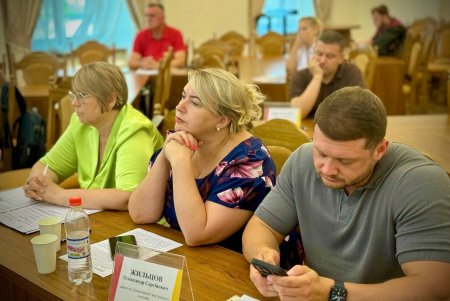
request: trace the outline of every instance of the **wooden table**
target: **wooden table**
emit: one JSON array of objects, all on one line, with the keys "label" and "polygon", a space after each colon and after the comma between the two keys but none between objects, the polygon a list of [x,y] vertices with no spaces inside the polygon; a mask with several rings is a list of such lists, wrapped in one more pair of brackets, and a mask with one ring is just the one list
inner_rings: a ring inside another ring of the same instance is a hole
[{"label": "wooden table", "polygon": [[446,114],[440,114],[438,115],[417,115],[395,116],[388,116],[388,123],[386,136],[389,141],[403,143],[409,145],[430,156],[438,163],[450,174],[450,115]]},{"label": "wooden table", "polygon": [[[450,174],[450,114],[439,114],[437,115],[418,115],[388,116],[387,118],[388,122],[387,127],[386,137],[389,141],[406,144],[426,154],[432,158],[438,163]],[[302,120],[302,124],[308,133],[312,138],[313,130],[313,119]]]},{"label": "wooden table", "polygon": [[[194,296],[195,300],[226,300],[232,296],[246,294],[264,301],[264,299],[258,292],[249,278],[249,265],[241,254],[215,245],[195,248],[186,246],[181,232],[157,225],[135,225],[130,218],[128,212],[105,211],[90,215],[92,233],[91,238],[92,243],[97,242],[133,229],[139,227],[184,244],[183,246],[170,252],[186,256]],[[30,240],[37,233],[30,235],[24,235],[2,225],[0,225],[0,235],[2,242],[0,246],[0,279],[1,283],[0,294],[0,300],[107,300],[111,276],[102,278],[94,273],[92,283],[77,286],[71,285],[67,278],[67,262],[57,259],[56,272],[45,275],[38,274]],[[62,244],[60,254],[66,254],[66,245]],[[11,292],[16,292],[12,296]]]},{"label": "wooden table", "polygon": [[378,57],[376,63],[373,85],[372,90],[384,103],[388,115],[400,115],[405,114],[405,101],[402,92],[402,88],[405,71],[405,65],[403,60],[395,57]]},{"label": "wooden table", "polygon": [[278,57],[267,57],[263,58],[253,57],[241,57],[239,60],[239,78],[248,83],[254,83],[260,88],[261,92],[267,96],[267,100],[272,101],[289,101],[286,83],[286,76],[285,59],[283,55]]}]

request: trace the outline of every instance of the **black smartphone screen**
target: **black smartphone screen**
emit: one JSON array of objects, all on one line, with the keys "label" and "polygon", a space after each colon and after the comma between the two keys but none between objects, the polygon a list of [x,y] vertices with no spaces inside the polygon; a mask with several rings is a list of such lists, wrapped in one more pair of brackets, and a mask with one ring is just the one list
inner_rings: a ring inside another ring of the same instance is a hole
[{"label": "black smartphone screen", "polygon": [[263,277],[266,277],[271,274],[282,276],[287,276],[286,271],[280,267],[278,266],[273,265],[269,263],[253,258],[251,261],[251,263],[260,273]]},{"label": "black smartphone screen", "polygon": [[115,251],[117,242],[121,242],[133,245],[137,245],[136,239],[134,235],[126,235],[122,236],[118,236],[109,238],[109,247],[110,245],[111,258],[114,260]]}]

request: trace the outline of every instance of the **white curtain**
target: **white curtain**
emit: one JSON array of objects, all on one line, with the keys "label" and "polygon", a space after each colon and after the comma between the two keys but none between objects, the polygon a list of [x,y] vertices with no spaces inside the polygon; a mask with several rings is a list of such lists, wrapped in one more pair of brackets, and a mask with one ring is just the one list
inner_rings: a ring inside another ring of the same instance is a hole
[{"label": "white curtain", "polygon": [[137,29],[140,30],[144,28],[145,24],[143,14],[144,16],[144,13],[147,1],[143,0],[127,0],[128,9]]},{"label": "white curtain", "polygon": [[256,39],[256,19],[262,12],[262,10],[264,6],[264,0],[248,0],[249,22],[249,54],[251,55],[255,55],[256,51],[255,43]]},{"label": "white curtain", "polygon": [[6,44],[10,51],[15,54],[15,60],[19,59],[30,52],[32,35],[39,15],[41,4],[41,0],[30,1],[28,0],[16,0],[14,1],[2,1],[2,8],[4,15],[4,24]]},{"label": "white curtain", "polygon": [[324,25],[329,23],[332,9],[332,4],[333,0],[314,0],[314,6],[316,14],[316,16]]}]

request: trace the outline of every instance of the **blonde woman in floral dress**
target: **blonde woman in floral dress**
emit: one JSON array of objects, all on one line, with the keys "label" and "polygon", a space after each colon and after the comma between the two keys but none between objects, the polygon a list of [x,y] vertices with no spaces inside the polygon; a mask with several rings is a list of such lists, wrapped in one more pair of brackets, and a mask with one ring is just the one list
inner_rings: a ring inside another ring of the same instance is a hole
[{"label": "blonde woman in floral dress", "polygon": [[176,108],[176,122],[174,131],[168,134],[163,148],[151,157],[149,165],[149,173],[132,195],[129,202],[129,213],[135,223],[154,223],[164,217],[171,227],[182,231],[188,245],[193,246],[218,243],[228,248],[241,252],[241,237],[244,226],[265,196],[275,184],[276,168],[267,150],[260,140],[245,130],[247,124],[261,116],[260,104],[265,97],[253,86],[242,82],[229,72],[214,68],[189,71],[188,83],[184,88],[181,99]]}]

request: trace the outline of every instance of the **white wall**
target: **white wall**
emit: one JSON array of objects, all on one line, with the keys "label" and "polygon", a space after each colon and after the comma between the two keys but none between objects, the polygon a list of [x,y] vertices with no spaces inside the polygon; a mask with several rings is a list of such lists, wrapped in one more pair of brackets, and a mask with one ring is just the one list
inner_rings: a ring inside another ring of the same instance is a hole
[{"label": "white wall", "polygon": [[223,33],[234,30],[248,37],[248,0],[191,0],[187,1],[173,0],[165,0],[164,3],[167,24],[176,27],[182,31],[185,40],[194,41],[196,47],[215,36],[219,38]]}]

